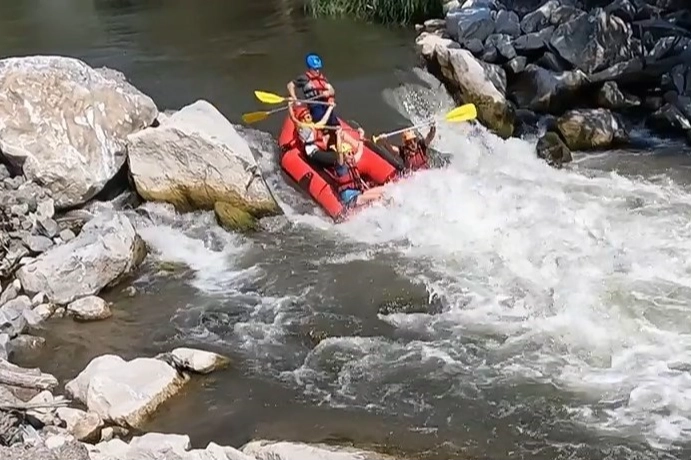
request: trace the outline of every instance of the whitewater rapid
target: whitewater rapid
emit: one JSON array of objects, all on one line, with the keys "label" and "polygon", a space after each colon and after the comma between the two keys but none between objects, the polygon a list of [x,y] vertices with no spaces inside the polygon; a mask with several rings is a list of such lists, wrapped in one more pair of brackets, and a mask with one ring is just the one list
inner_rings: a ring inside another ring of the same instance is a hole
[{"label": "whitewater rapid", "polygon": [[[464,410],[434,406],[439,399],[484,399],[491,388],[530,385],[571,396],[562,406],[566,416],[587,430],[643,439],[659,448],[691,440],[691,271],[691,194],[667,179],[652,181],[571,167],[557,171],[535,157],[533,142],[516,139],[502,140],[478,126],[441,124],[433,148],[452,155],[446,168],[422,172],[386,188],[391,201],[366,209],[344,224],[334,225],[310,203],[280,181],[269,135],[250,139],[267,178],[291,223],[276,226],[275,236],[296,227],[319,244],[305,243],[305,249],[340,242],[319,256],[326,270],[358,261],[389,259],[397,275],[426,287],[429,297],[442,303],[441,312],[379,314],[379,319],[414,339],[403,341],[377,336],[348,335],[324,339],[313,350],[286,352],[292,326],[326,309],[309,296],[319,289],[302,280],[290,293],[260,289],[257,280],[274,287],[270,264],[248,264],[242,256],[259,250],[255,241],[220,230],[208,212],[181,217],[157,205],[146,205],[156,220],[140,220],[139,229],[160,260],[184,263],[194,271],[190,284],[210,299],[238,301],[242,312],[220,318],[211,328],[200,319],[208,301],[178,314],[194,324],[188,334],[245,348],[254,356],[256,370],[274,370],[276,377],[326,404],[406,415],[430,413],[429,425],[455,424]],[[407,86],[387,93],[385,99],[414,122],[453,108],[450,100],[433,89]],[[520,402],[499,403],[497,411],[508,411],[505,406],[521,406]]]}]

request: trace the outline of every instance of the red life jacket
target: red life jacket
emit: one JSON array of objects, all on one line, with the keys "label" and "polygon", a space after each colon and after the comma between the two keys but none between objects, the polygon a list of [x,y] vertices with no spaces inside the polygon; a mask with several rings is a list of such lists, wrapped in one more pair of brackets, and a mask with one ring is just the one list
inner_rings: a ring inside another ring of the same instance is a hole
[{"label": "red life jacket", "polygon": [[428,161],[426,151],[426,146],[423,141],[417,140],[414,148],[410,149],[403,145],[400,151],[404,161],[405,168],[412,171],[415,171],[419,169],[428,167]]},{"label": "red life jacket", "polygon": [[299,132],[301,128],[296,125],[295,128],[295,138],[301,151],[307,155],[306,147],[309,145],[314,145],[320,150],[327,150],[328,148],[324,137],[321,130],[311,127],[302,127],[302,129],[307,129],[311,130],[312,136],[312,140],[305,142],[301,137]]},{"label": "red life jacket", "polygon": [[340,194],[343,191],[349,189],[353,189],[361,191],[365,190],[365,184],[358,171],[356,167],[345,165],[348,169],[347,173],[343,175],[338,175],[337,171],[335,176],[336,186],[336,192]]},{"label": "red life jacket", "polygon": [[[308,82],[304,89],[305,97],[309,99],[317,97],[329,89],[329,83],[323,73],[315,70],[308,70],[305,74],[308,80]],[[333,97],[324,98],[327,103],[328,102],[335,102]],[[321,101],[323,98],[319,98]]]}]

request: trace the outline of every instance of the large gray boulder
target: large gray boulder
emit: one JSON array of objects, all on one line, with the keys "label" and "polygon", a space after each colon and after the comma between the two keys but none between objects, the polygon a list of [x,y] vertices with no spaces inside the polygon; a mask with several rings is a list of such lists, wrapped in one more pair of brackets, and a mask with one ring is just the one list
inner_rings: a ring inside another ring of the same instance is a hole
[{"label": "large gray boulder", "polygon": [[158,110],[153,100],[128,83],[119,72],[110,70],[95,70],[78,59],[58,56],[32,56],[0,59],[0,149],[6,159],[17,167],[21,167],[27,179],[43,184],[52,191],[57,209],[83,204],[97,194],[126,161],[126,136],[151,125],[158,115]]},{"label": "large gray boulder", "polygon": [[98,215],[84,225],[80,234],[68,243],[54,247],[41,255],[34,261],[20,268],[16,275],[25,291],[31,295],[42,292],[53,303],[64,305],[83,297],[96,294],[106,287],[134,269],[146,254],[145,245],[124,213],[111,212]]}]

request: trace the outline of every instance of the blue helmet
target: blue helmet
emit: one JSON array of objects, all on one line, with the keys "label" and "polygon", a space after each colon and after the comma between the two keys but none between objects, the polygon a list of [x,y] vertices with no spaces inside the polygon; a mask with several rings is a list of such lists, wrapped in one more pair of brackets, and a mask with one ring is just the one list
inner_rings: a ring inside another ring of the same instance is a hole
[{"label": "blue helmet", "polygon": [[317,70],[322,68],[322,62],[321,58],[317,54],[311,53],[306,56],[306,64],[309,69]]}]

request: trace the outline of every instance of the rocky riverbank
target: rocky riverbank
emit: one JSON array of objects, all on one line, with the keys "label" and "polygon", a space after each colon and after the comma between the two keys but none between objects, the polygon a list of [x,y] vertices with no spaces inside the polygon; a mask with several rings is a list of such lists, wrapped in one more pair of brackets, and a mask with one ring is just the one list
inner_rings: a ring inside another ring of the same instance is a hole
[{"label": "rocky riverbank", "polygon": [[[205,449],[192,449],[188,436],[152,433],[131,437],[165,400],[173,398],[195,375],[209,373],[228,364],[228,359],[212,352],[182,348],[128,361],[114,355],[96,356],[80,374],[64,384],[40,370],[24,368],[11,362],[22,349],[42,347],[45,341],[37,335],[42,328],[50,328],[51,318],[69,316],[80,322],[107,321],[112,307],[98,294],[127,283],[147,256],[147,247],[126,213],[146,200],[169,202],[179,210],[214,209],[219,223],[233,230],[249,231],[260,228],[259,218],[281,213],[260,173],[249,146],[224,116],[210,103],[200,100],[170,115],[161,114],[153,100],[128,83],[122,74],[107,68],[93,69],[78,59],[50,56],[0,59],[0,318],[0,454],[9,459],[277,459],[338,457],[342,459],[380,456],[372,452],[286,442],[253,441],[239,450],[210,443]],[[64,385],[64,395],[57,394]]]},{"label": "rocky riverbank", "polygon": [[691,14],[687,1],[663,0],[619,0],[604,2],[589,0],[544,0],[528,2],[509,0],[452,0],[444,5],[444,19],[431,19],[418,26],[420,34],[415,42],[427,68],[440,79],[458,102],[474,102],[478,108],[478,118],[481,123],[502,137],[536,134],[537,120],[544,119],[545,129],[537,144],[537,154],[556,166],[571,160],[570,151],[607,148],[628,143],[631,124],[642,121],[659,135],[684,138],[691,144]]}]

